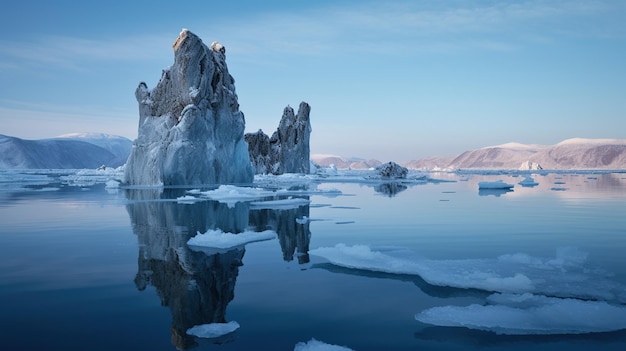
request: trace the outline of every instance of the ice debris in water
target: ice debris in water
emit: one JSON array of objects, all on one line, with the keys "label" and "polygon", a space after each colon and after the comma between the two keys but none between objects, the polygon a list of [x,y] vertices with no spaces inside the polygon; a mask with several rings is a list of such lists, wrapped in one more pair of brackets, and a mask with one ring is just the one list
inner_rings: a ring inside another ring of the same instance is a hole
[{"label": "ice debris in water", "polygon": [[203,234],[198,232],[198,234],[188,240],[187,244],[191,246],[198,246],[222,249],[227,249],[242,246],[248,243],[273,239],[277,237],[277,232],[270,230],[259,232],[247,231],[237,234],[224,232],[218,229],[219,230],[210,230]]},{"label": "ice debris in water", "polygon": [[216,189],[207,191],[193,190],[187,192],[191,194],[196,194],[202,197],[217,201],[226,204],[232,208],[237,202],[241,202],[257,200],[275,195],[276,194],[272,191],[259,188],[246,187],[242,187],[231,185],[221,185]]},{"label": "ice debris in water", "polygon": [[488,305],[473,304],[468,306],[449,306],[435,307],[422,311],[415,316],[416,320],[425,323],[439,326],[458,327],[490,331],[500,334],[522,335],[527,334],[577,334],[597,332],[608,332],[626,329],[626,307],[622,306],[612,305],[604,301],[589,301],[567,298],[559,298],[527,294],[493,294],[487,298]]},{"label": "ice debris in water", "polygon": [[265,201],[261,201],[251,202],[250,205],[252,209],[271,209],[280,210],[295,209],[301,206],[309,205],[311,201],[307,199],[301,198],[287,198],[289,199],[284,199]]},{"label": "ice debris in water", "polygon": [[313,338],[307,342],[300,342],[295,345],[294,351],[352,351],[352,349],[342,346],[335,345],[324,343]]},{"label": "ice debris in water", "polygon": [[364,245],[347,246],[343,244],[338,244],[334,247],[322,247],[309,251],[310,254],[322,257],[335,265],[350,268],[398,274],[418,275],[428,283],[432,285],[460,288],[474,288],[492,292],[513,293],[528,293],[596,300],[626,302],[626,287],[618,282],[608,279],[608,273],[586,267],[586,254],[575,248],[559,248],[555,258],[538,258],[523,253],[504,255],[494,259],[473,259],[435,260],[419,257],[407,250],[374,250]]},{"label": "ice debris in water", "polygon": [[216,338],[233,332],[237,330],[240,326],[236,321],[232,321],[227,323],[214,323],[198,325],[194,326],[186,331],[187,334],[203,338]]},{"label": "ice debris in water", "polygon": [[479,190],[480,189],[510,189],[514,187],[514,185],[513,184],[505,183],[505,182],[501,180],[496,180],[498,181],[491,181],[493,182],[487,181],[483,181],[478,183]]}]

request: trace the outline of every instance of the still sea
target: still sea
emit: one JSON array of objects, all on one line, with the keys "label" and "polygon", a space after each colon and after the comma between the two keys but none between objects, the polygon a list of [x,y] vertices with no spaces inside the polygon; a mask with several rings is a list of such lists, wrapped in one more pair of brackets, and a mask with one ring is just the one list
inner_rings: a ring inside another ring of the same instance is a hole
[{"label": "still sea", "polygon": [[[319,253],[319,248],[356,247],[377,252],[400,250],[427,263],[444,281],[451,272],[437,270],[466,261],[469,274],[492,274],[489,264],[498,265],[501,257],[522,257],[535,271],[549,272],[540,276],[543,285],[574,269],[587,284],[601,289],[609,281],[613,296],[580,296],[578,285],[560,286],[556,298],[574,298],[583,303],[601,301],[625,309],[626,281],[626,172],[547,172],[531,175],[536,184],[527,187],[519,184],[528,174],[492,172],[474,173],[428,173],[404,182],[383,182],[358,174],[257,178],[250,187],[267,189],[276,195],[247,199],[245,191],[230,190],[230,201],[207,195],[217,187],[191,188],[125,188],[118,183],[119,176],[91,171],[0,171],[0,350],[294,350],[295,345],[312,340],[356,350],[626,350],[625,313],[606,317],[613,331],[559,332],[564,324],[588,317],[584,314],[555,315],[547,322],[528,308],[518,309],[548,325],[543,331],[501,332],[499,325],[520,322],[496,315],[479,327],[433,325],[416,320],[416,314],[434,307],[484,305],[493,292],[477,288],[463,279],[454,288],[403,270],[403,264],[378,270],[356,261],[347,265],[335,264]],[[188,239],[208,231],[230,233],[275,231],[275,238],[229,249],[190,247]],[[209,339],[186,334],[192,326],[233,321],[241,326],[234,332]],[[479,190],[478,182],[500,180],[514,185],[512,190]],[[563,258],[563,252],[574,252],[573,257]],[[285,200],[264,206],[263,201]],[[439,317],[456,320],[454,314]]]}]

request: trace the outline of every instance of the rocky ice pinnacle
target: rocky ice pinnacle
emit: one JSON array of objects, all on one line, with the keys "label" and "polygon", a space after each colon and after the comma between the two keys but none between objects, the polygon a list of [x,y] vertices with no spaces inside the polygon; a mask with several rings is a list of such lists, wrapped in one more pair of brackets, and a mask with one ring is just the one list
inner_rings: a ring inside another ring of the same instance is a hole
[{"label": "rocky ice pinnacle", "polygon": [[247,133],[244,138],[248,144],[250,159],[257,174],[264,174],[303,173],[308,174],[310,171],[310,139],[311,127],[309,118],[310,110],[310,106],[305,102],[301,102],[299,106],[298,113],[294,115],[294,110],[289,105],[285,108],[278,128],[270,138],[260,130],[254,133]]},{"label": "rocky ice pinnacle", "polygon": [[215,41],[208,48],[199,37],[184,28],[173,45],[175,60],[173,65],[163,71],[161,79],[153,90],[149,90],[145,83],[140,83],[135,93],[139,106],[140,115],[138,135],[126,165],[125,182],[132,185],[171,185],[221,183],[251,183],[254,175],[243,134],[245,125],[244,115],[239,109],[233,77],[229,74],[225,60],[225,48]]},{"label": "rocky ice pinnacle", "polygon": [[401,166],[394,162],[389,162],[376,167],[377,174],[383,178],[394,179],[405,179],[408,173],[408,169],[402,166]]}]

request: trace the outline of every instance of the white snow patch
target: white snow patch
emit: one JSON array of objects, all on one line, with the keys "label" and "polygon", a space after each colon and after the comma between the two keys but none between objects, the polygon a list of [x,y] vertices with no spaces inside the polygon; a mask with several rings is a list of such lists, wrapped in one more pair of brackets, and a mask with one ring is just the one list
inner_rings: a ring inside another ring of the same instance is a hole
[{"label": "white snow patch", "polygon": [[242,246],[248,243],[253,242],[274,239],[277,237],[277,233],[271,230],[267,230],[262,232],[257,232],[247,231],[237,234],[224,232],[218,229],[219,230],[210,230],[203,234],[198,232],[198,234],[188,240],[187,244],[191,246],[197,246],[221,249],[228,249]]},{"label": "white snow patch", "polygon": [[500,334],[512,334],[516,335],[533,334],[577,334],[597,332],[608,332],[626,329],[626,307],[613,305],[603,301],[588,301],[558,298],[529,294],[493,294],[487,298],[488,305],[451,306],[434,307],[418,313],[415,317],[418,321],[439,326],[460,327],[490,331]]},{"label": "white snow patch", "polygon": [[232,321],[227,323],[214,323],[198,325],[194,326],[186,331],[187,334],[203,338],[216,338],[233,332],[237,330],[240,326],[236,321]]},{"label": "white snow patch", "polygon": [[313,338],[307,342],[300,342],[295,345],[294,351],[352,351],[352,349],[342,346],[335,345],[324,343]]}]

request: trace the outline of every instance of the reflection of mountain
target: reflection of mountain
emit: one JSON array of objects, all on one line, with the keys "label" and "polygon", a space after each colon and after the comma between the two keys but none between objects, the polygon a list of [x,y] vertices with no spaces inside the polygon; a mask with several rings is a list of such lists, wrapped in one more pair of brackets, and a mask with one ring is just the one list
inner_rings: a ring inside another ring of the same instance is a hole
[{"label": "reflection of mountain", "polygon": [[298,262],[301,264],[310,262],[308,252],[311,233],[309,227],[309,205],[301,206],[295,209],[274,210],[268,209],[255,210],[250,212],[250,221],[257,231],[271,229],[277,232],[283,255],[284,261],[292,261],[297,251]]},{"label": "reflection of mountain", "polygon": [[187,349],[196,345],[193,337],[186,334],[186,330],[196,325],[226,322],[226,307],[233,300],[236,280],[245,252],[245,248],[238,248],[224,253],[208,254],[190,250],[186,242],[198,232],[203,233],[210,229],[219,229],[225,232],[237,233],[254,228],[262,230],[273,228],[278,234],[285,260],[291,260],[297,250],[299,263],[308,262],[308,249],[310,237],[309,223],[302,218],[309,216],[309,206],[303,206],[296,209],[250,211],[248,203],[238,203],[233,207],[214,201],[203,201],[190,204],[181,204],[167,199],[175,199],[185,193],[183,189],[133,189],[126,192],[129,203],[127,207],[133,230],[137,236],[139,245],[138,268],[135,284],[139,290],[144,290],[149,284],[155,287],[164,306],[168,306],[172,314],[172,343],[179,349]]}]

